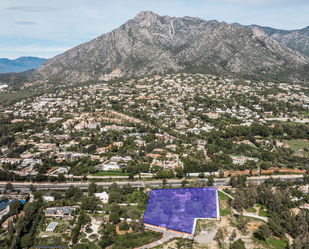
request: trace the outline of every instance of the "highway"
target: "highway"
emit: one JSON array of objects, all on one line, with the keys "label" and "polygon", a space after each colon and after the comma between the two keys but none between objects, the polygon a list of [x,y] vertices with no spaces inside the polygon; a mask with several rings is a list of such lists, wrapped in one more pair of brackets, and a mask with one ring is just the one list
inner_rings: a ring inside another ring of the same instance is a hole
[{"label": "highway", "polygon": [[[56,183],[41,183],[19,182],[12,182],[15,189],[19,189],[25,192],[29,191],[30,184],[33,184],[37,190],[41,189],[45,190],[52,189],[58,190],[64,189],[68,189],[70,185],[78,186],[82,189],[87,189],[89,182],[84,182],[82,183],[78,182]],[[144,187],[147,185],[154,187],[162,187],[162,180],[146,181],[134,181],[125,181],[115,182],[120,186],[130,183],[134,187]],[[279,178],[284,181],[291,180],[302,179],[303,175],[279,175],[275,176],[271,176],[273,178]],[[259,177],[247,177],[247,183],[252,180],[252,183],[258,184],[264,181],[270,177],[270,176],[261,176]],[[225,178],[221,179],[215,178],[214,181],[214,186],[228,186],[228,181],[229,183],[230,178]],[[173,180],[167,180],[167,186],[172,185],[170,186],[176,187],[180,187],[182,179],[181,180],[177,180],[171,179]],[[97,185],[100,185],[106,188],[114,182],[96,182]],[[0,182],[0,190],[3,191],[7,182]],[[199,181],[207,181],[207,179],[199,179]]]}]

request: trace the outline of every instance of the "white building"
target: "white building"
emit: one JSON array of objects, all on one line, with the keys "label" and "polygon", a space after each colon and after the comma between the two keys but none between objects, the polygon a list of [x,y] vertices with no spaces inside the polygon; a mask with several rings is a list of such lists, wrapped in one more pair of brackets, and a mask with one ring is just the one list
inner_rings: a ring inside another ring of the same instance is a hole
[{"label": "white building", "polygon": [[43,201],[45,202],[54,201],[54,197],[52,196],[43,196]]},{"label": "white building", "polygon": [[98,170],[99,171],[105,171],[114,170],[118,170],[120,169],[120,165],[119,165],[116,163],[111,163],[107,164],[100,164],[95,166]]},{"label": "white building", "polygon": [[95,196],[100,199],[103,203],[108,203],[108,200],[109,196],[107,192],[102,192],[104,193],[95,193]]}]

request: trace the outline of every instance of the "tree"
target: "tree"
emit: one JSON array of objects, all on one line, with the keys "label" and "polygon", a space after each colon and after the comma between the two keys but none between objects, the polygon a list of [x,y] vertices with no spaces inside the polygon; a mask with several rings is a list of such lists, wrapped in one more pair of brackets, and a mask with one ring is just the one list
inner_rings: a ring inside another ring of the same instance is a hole
[{"label": "tree", "polygon": [[101,193],[104,192],[104,189],[102,185],[99,185],[97,188],[97,193]]},{"label": "tree", "polygon": [[176,241],[176,243],[177,249],[179,249],[183,248],[183,247],[185,243],[184,239],[182,238]]},{"label": "tree", "polygon": [[221,170],[219,172],[219,178],[224,178],[224,172],[225,171]]},{"label": "tree", "polygon": [[57,181],[60,182],[65,182],[66,180],[66,179],[63,173],[59,173],[58,176]]},{"label": "tree", "polygon": [[94,195],[95,192],[96,194],[97,189],[97,185],[93,182],[91,182],[88,186],[88,196],[90,196]]},{"label": "tree", "polygon": [[96,202],[96,198],[93,196],[83,196],[82,199],[82,205],[81,207],[86,210],[92,210],[92,211],[96,209],[97,205]]},{"label": "tree", "polygon": [[34,197],[34,199],[40,199],[38,198],[42,197],[42,190],[37,190],[39,191],[35,191],[33,195]]},{"label": "tree", "polygon": [[216,236],[217,240],[219,244],[222,244],[223,241],[227,231],[225,227],[220,227],[217,229]]},{"label": "tree", "polygon": [[186,184],[190,183],[186,180],[182,180],[181,182],[181,186],[184,187],[186,186]]},{"label": "tree", "polygon": [[238,226],[239,229],[244,232],[247,230],[247,224],[248,222],[246,218],[241,218],[241,220]]},{"label": "tree", "polygon": [[131,229],[132,227],[133,231],[138,232],[143,232],[145,228],[144,224],[141,222],[136,222],[134,219],[131,223]]},{"label": "tree", "polygon": [[237,180],[235,176],[231,176],[233,177],[230,177],[229,185],[231,185],[234,189],[237,185]]},{"label": "tree", "polygon": [[131,184],[130,183],[126,183],[128,184],[123,185],[122,190],[123,188],[123,194],[128,194],[132,193],[134,189],[133,188]]},{"label": "tree", "polygon": [[302,249],[303,248],[303,244],[300,238],[295,238],[291,247],[291,249]]},{"label": "tree", "polygon": [[134,173],[130,172],[129,175],[129,180],[132,180],[133,182],[134,178]]},{"label": "tree", "polygon": [[107,235],[103,235],[101,238],[101,242],[100,240],[99,245],[101,248],[105,248],[115,243],[113,238],[112,237]]},{"label": "tree", "polygon": [[115,202],[111,204],[111,212],[115,212],[119,214],[121,209],[119,205]]},{"label": "tree", "polygon": [[126,231],[130,229],[130,227],[126,221],[123,221],[119,226],[119,230],[125,230]]},{"label": "tree", "polygon": [[14,187],[12,183],[8,182],[5,186],[5,190],[6,190],[10,191],[14,189]]},{"label": "tree", "polygon": [[23,205],[19,200],[14,200],[16,201],[11,202],[9,206],[9,215],[12,216],[19,213],[18,212],[20,209],[21,211],[21,209]]},{"label": "tree", "polygon": [[15,231],[13,224],[11,220],[9,220],[8,225],[8,233],[12,235],[16,232]]},{"label": "tree", "polygon": [[119,218],[119,214],[115,212],[112,212],[109,217],[109,221],[115,224],[117,224],[118,223],[120,219]]},{"label": "tree", "polygon": [[176,173],[176,177],[180,179],[184,177],[184,174],[182,168],[177,168]]},{"label": "tree", "polygon": [[167,182],[166,178],[163,178],[162,181],[163,187],[165,187],[167,183]]},{"label": "tree", "polygon": [[33,245],[33,241],[30,234],[28,234],[24,235],[21,239],[21,247],[23,248],[27,248]]},{"label": "tree", "polygon": [[268,225],[266,224],[262,224],[264,225],[260,225],[258,228],[258,230],[261,236],[267,239],[267,244],[269,244],[269,238],[271,235],[271,230],[270,230]]},{"label": "tree", "polygon": [[204,178],[205,176],[205,174],[201,172],[202,173],[199,173],[198,177],[200,178]]},{"label": "tree", "polygon": [[4,202],[8,202],[9,201],[7,197],[3,195],[1,198]]},{"label": "tree", "polygon": [[243,210],[245,206],[245,198],[246,200],[244,192],[238,189],[237,188],[236,192],[233,202],[234,207],[236,210],[238,212],[242,214]]},{"label": "tree", "polygon": [[209,174],[208,179],[207,185],[209,186],[213,186],[214,182],[214,175],[210,175]]},{"label": "tree", "polygon": [[32,193],[36,190],[36,187],[32,184],[30,184],[29,189]]},{"label": "tree", "polygon": [[270,166],[268,163],[264,162],[263,161],[260,165],[260,168],[264,170],[267,170]]},{"label": "tree", "polygon": [[107,224],[105,229],[108,235],[111,234],[115,233],[116,230],[114,225],[109,223]]},{"label": "tree", "polygon": [[233,241],[237,236],[236,229],[233,229],[232,233],[230,237],[230,240]]},{"label": "tree", "polygon": [[238,239],[238,240],[230,244],[230,249],[246,249],[244,241],[243,241],[240,239]]},{"label": "tree", "polygon": [[110,204],[114,202],[117,202],[118,203],[122,201],[122,197],[120,193],[115,191],[113,191],[109,192],[109,194],[108,203]]},{"label": "tree", "polygon": [[111,152],[117,152],[118,150],[118,146],[117,145],[113,145],[112,147],[111,145]]}]

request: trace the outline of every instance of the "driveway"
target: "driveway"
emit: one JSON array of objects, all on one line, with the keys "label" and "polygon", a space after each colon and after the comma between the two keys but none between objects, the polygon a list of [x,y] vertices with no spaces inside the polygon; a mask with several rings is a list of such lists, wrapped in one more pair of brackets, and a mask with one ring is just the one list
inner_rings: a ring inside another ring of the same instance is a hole
[{"label": "driveway", "polygon": [[[86,233],[85,231],[86,237],[83,237],[89,239],[89,241],[93,241],[95,239],[90,239],[89,236],[93,234],[94,234],[98,235],[98,239],[99,239],[101,235],[99,234],[98,233],[100,225],[96,223],[95,222],[94,220],[96,219],[91,219],[91,224],[90,228],[94,231],[91,233]],[[82,237],[79,242],[80,243],[81,243],[81,239],[83,239]]]},{"label": "driveway", "polygon": [[[243,216],[255,218],[260,219],[264,221],[268,222],[268,218],[267,217],[263,217],[258,215],[246,212],[243,212],[242,216],[243,214]],[[225,192],[221,190],[218,190],[227,196],[232,199],[233,199],[235,198]],[[232,208],[232,212],[235,216],[235,214],[240,215],[234,208]]]}]

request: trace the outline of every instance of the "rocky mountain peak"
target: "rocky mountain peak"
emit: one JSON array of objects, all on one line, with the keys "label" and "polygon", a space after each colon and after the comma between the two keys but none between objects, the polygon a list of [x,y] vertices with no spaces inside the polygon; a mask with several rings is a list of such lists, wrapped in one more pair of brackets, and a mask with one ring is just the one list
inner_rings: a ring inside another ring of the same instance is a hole
[{"label": "rocky mountain peak", "polygon": [[267,35],[261,28],[257,27],[253,27],[252,30],[253,39],[254,38],[261,39],[269,37]]},{"label": "rocky mountain peak", "polygon": [[72,82],[77,82],[101,79],[108,75],[116,69],[120,70],[122,76],[137,76],[149,74],[161,74],[183,70],[200,69],[205,72],[209,68],[214,68],[219,71],[243,73],[251,73],[255,71],[276,72],[285,68],[295,68],[308,62],[308,59],[289,49],[270,38],[259,28],[250,30],[228,24],[226,22],[208,21],[193,17],[184,17],[180,18],[165,16],[160,16],[150,11],[142,11],[136,16],[118,28],[91,41],[80,45],[47,61],[36,71],[37,75],[45,77],[57,77]]},{"label": "rocky mountain peak", "polygon": [[132,20],[134,24],[140,27],[149,27],[155,23],[157,21],[158,17],[154,12],[150,11],[141,11],[140,13],[135,16],[133,20]]}]

